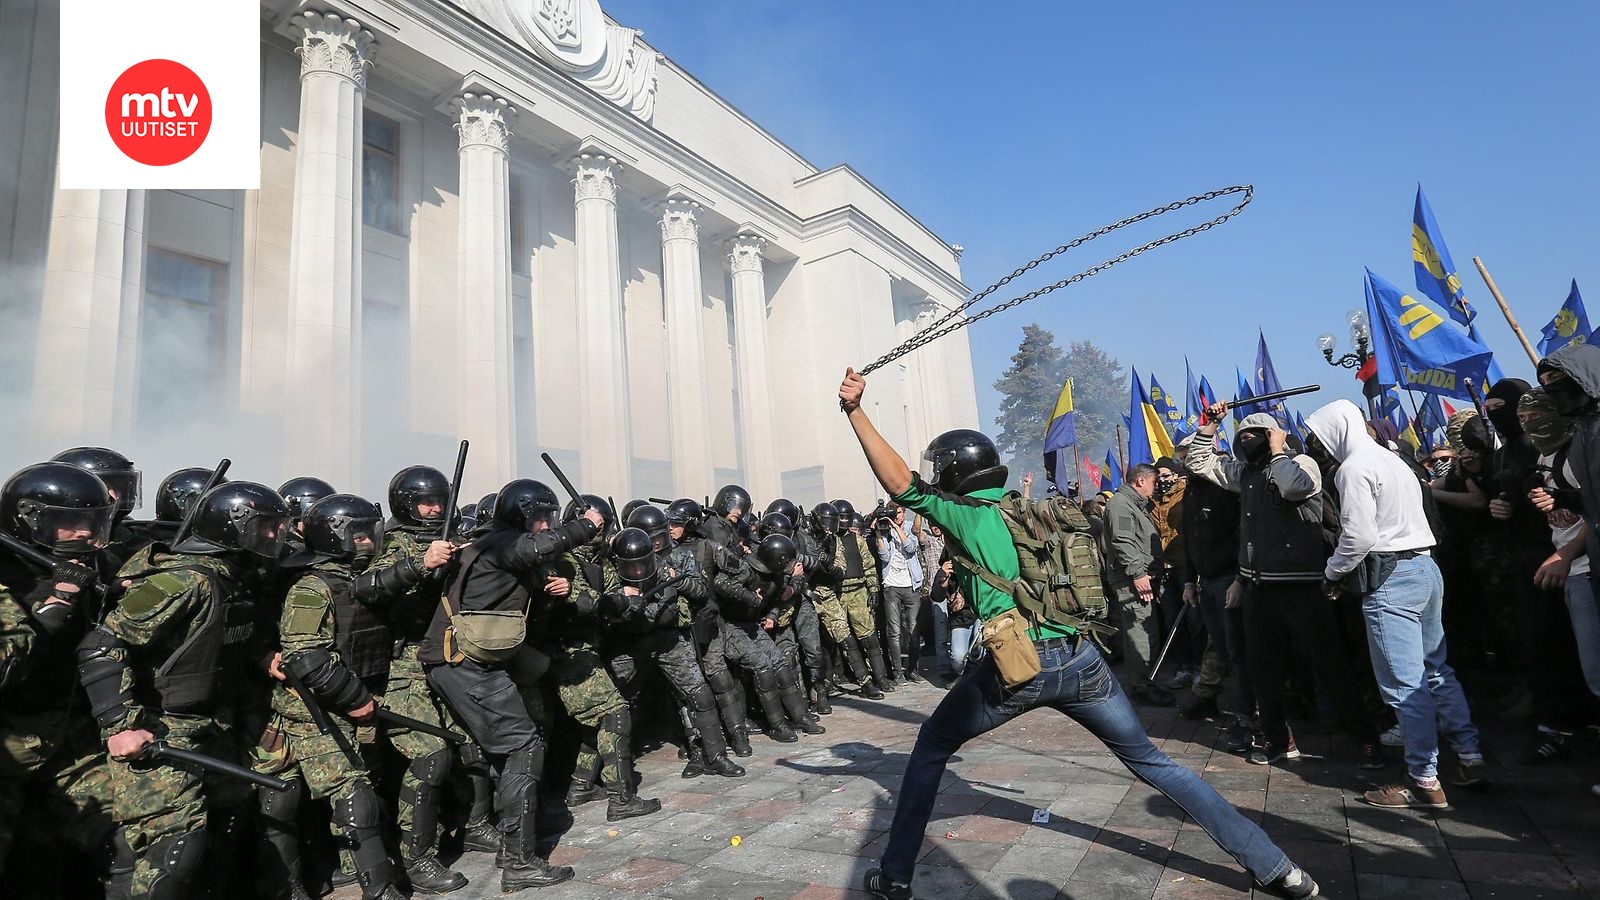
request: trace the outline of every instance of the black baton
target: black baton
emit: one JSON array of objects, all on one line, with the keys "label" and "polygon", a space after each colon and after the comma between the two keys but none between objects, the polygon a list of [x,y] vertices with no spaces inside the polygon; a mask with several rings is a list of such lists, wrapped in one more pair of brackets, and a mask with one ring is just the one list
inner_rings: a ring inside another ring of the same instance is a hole
[{"label": "black baton", "polygon": [[261,774],[242,766],[203,754],[172,747],[164,741],[156,741],[148,745],[134,758],[139,761],[171,765],[178,767],[191,767],[233,778],[240,779],[277,792],[287,792],[291,786],[289,782],[275,777]]},{"label": "black baton", "polygon": [[415,719],[393,711],[381,706],[376,706],[374,715],[376,719],[422,733],[434,736],[453,744],[467,744],[469,739],[448,730],[420,720]]},{"label": "black baton", "polygon": [[320,734],[331,737],[353,768],[364,771],[366,767],[364,762],[347,740],[346,736],[331,721],[326,712],[311,692],[305,686],[302,679],[291,671],[289,667],[280,665],[286,681],[304,704]]}]

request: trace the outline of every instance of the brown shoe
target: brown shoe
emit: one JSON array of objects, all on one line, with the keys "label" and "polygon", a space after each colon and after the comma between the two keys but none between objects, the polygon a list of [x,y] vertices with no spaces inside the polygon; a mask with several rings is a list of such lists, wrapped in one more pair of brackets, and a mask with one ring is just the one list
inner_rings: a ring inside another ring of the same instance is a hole
[{"label": "brown shoe", "polygon": [[1397,809],[1404,808],[1437,809],[1447,809],[1449,805],[1442,786],[1430,789],[1420,786],[1410,778],[1404,783],[1393,784],[1365,792],[1362,799],[1367,803],[1377,807]]},{"label": "brown shoe", "polygon": [[1486,788],[1492,783],[1487,764],[1481,761],[1470,763],[1459,763],[1451,783],[1455,786],[1467,788]]}]

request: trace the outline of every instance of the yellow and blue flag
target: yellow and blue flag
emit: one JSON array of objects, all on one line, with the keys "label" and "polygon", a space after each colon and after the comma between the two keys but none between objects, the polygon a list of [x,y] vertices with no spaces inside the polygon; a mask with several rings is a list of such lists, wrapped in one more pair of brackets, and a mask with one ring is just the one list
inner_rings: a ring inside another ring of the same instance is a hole
[{"label": "yellow and blue flag", "polygon": [[1153,463],[1160,457],[1173,455],[1174,447],[1170,437],[1135,368],[1132,372],[1132,388],[1130,397],[1128,460],[1129,467],[1143,463]]},{"label": "yellow and blue flag", "polygon": [[1464,383],[1469,378],[1482,389],[1492,355],[1488,348],[1452,328],[1444,327],[1444,320],[1431,306],[1408,295],[1370,270],[1366,271],[1365,289],[1368,315],[1372,330],[1372,344],[1379,385],[1396,385],[1403,389],[1465,399],[1472,398]]},{"label": "yellow and blue flag", "polygon": [[1541,355],[1548,355],[1569,344],[1587,342],[1591,331],[1582,299],[1574,278],[1568,297],[1554,318],[1543,329],[1543,336],[1537,347]]},{"label": "yellow and blue flag", "polygon": [[1476,313],[1467,300],[1455,267],[1422,189],[1419,183],[1415,202],[1412,237],[1415,279],[1419,291],[1449,311],[1450,316],[1460,324],[1470,326]]},{"label": "yellow and blue flag", "polygon": [[1103,490],[1110,490],[1114,491],[1120,488],[1123,482],[1123,476],[1122,469],[1115,456],[1114,451],[1108,448],[1104,468],[1104,477],[1101,482]]},{"label": "yellow and blue flag", "polygon": [[1043,458],[1046,475],[1050,482],[1055,485],[1058,491],[1066,492],[1068,479],[1063,477],[1066,473],[1058,470],[1059,452],[1069,448],[1077,442],[1075,430],[1075,416],[1071,378],[1067,378],[1060,392],[1047,427],[1043,445]]},{"label": "yellow and blue flag", "polygon": [[1150,379],[1150,385],[1149,396],[1166,430],[1170,431],[1175,428],[1180,427],[1183,421],[1183,415],[1168,392],[1160,386],[1153,374]]}]

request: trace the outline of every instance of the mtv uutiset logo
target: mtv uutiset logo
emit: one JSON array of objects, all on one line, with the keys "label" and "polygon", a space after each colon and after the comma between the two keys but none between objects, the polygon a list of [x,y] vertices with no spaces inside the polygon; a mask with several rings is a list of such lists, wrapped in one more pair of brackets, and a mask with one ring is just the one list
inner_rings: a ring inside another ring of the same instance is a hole
[{"label": "mtv uutiset logo", "polygon": [[62,35],[60,187],[68,189],[162,188],[183,189],[253,189],[259,186],[260,55],[261,25],[257,4],[233,1],[208,6],[206,40],[195,40],[193,33],[171,27],[168,7],[149,0],[61,0],[62,21],[75,24]]},{"label": "mtv uutiset logo", "polygon": [[132,65],[114,82],[107,96],[105,108],[106,126],[116,146],[133,161],[152,166],[169,166],[189,158],[201,147],[212,127],[212,106],[210,96],[203,81],[189,68],[173,60],[151,59]]}]

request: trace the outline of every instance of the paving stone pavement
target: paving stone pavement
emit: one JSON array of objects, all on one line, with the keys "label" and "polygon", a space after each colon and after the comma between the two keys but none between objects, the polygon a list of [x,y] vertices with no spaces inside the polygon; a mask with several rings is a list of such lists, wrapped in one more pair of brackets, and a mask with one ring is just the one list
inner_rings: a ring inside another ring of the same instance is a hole
[{"label": "paving stone pavement", "polygon": [[[920,723],[945,693],[926,684],[908,686],[878,703],[849,696],[836,699],[827,734],[784,745],[756,736],[746,778],[683,780],[671,745],[638,761],[643,795],[660,797],[664,809],[654,816],[608,825],[602,801],[578,809],[550,859],[575,867],[577,879],[556,887],[524,892],[530,900],[865,900],[856,887],[882,851],[900,777]],[[1600,802],[1587,789],[1600,778],[1594,757],[1546,768],[1515,764],[1527,739],[1514,731],[1488,733],[1497,782],[1486,792],[1451,791],[1454,809],[1435,813],[1383,811],[1360,803],[1360,792],[1388,773],[1361,772],[1352,748],[1339,738],[1296,730],[1303,758],[1268,770],[1226,753],[1218,723],[1181,721],[1171,710],[1140,709],[1152,737],[1172,758],[1201,774],[1318,879],[1324,896],[1365,900],[1459,898],[1506,900],[1600,896]],[[1088,733],[1062,716],[1038,710],[966,746],[949,768],[916,872],[916,896],[930,900],[1113,900],[1240,897],[1251,894],[1247,875],[1173,804],[1138,782]],[[451,900],[502,897],[490,854],[471,853],[454,862],[472,881]],[[1047,825],[1031,822],[1037,808],[1051,812]]]}]

